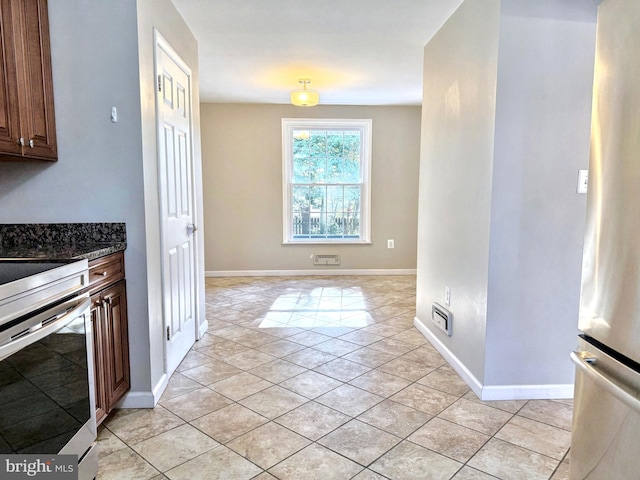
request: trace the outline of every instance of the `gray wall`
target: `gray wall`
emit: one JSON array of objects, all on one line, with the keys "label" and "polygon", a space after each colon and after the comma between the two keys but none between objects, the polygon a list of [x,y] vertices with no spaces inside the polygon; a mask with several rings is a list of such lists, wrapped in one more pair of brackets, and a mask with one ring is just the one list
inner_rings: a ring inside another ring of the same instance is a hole
[{"label": "gray wall", "polygon": [[[474,381],[490,395],[512,396],[565,391],[573,381],[573,371],[568,356],[575,343],[586,197],[576,194],[577,170],[587,168],[595,37],[596,2],[545,1],[533,10],[528,2],[466,0],[425,48],[425,73],[419,218],[417,317],[457,363],[458,368],[470,372]],[[451,309],[454,314],[453,335],[450,339],[430,325],[431,302],[443,302],[444,287],[451,286]],[[442,224],[442,233],[431,230],[432,224]]]},{"label": "gray wall", "polygon": [[[204,189],[206,272],[307,270],[327,271],[327,267],[313,267],[310,254],[338,253],[342,255],[342,266],[331,269],[416,269],[417,207],[420,125],[420,107],[371,107],[321,106],[305,109],[288,105],[202,104],[203,181]],[[372,154],[372,245],[282,245],[282,151],[281,118],[369,118],[373,119]],[[395,249],[387,249],[387,239],[395,239]]]},{"label": "gray wall", "polygon": [[[49,14],[55,107],[59,160],[52,164],[34,164],[0,163],[0,223],[126,222],[128,247],[125,253],[132,360],[131,380],[134,390],[149,390],[151,386],[149,377],[146,275],[146,255],[142,182],[140,111],[136,18],[135,2],[124,0],[112,2],[88,2],[81,0],[49,0]],[[119,122],[114,124],[110,121],[111,106],[118,106]]]},{"label": "gray wall", "polygon": [[499,0],[483,1],[465,1],[425,47],[420,178],[417,291],[417,317],[430,326],[431,303],[436,301],[444,305],[445,285],[451,288],[452,309],[454,313],[453,336],[449,338],[439,330],[431,330],[479,380],[483,378],[484,370],[492,171],[493,167],[493,143],[498,50]]},{"label": "gray wall", "polygon": [[[139,70],[138,82],[141,98],[141,134],[142,154],[139,160],[143,166],[143,183],[145,212],[144,227],[146,233],[148,292],[148,322],[150,350],[147,357],[156,402],[166,382],[164,359],[164,328],[162,306],[161,232],[158,181],[157,138],[155,95],[154,42],[154,27],[159,32],[191,69],[192,77],[193,162],[195,173],[195,201],[196,225],[203,225],[202,204],[200,126],[198,51],[197,41],[170,0],[137,0],[138,28]],[[198,284],[197,316],[201,329],[206,329],[204,298],[204,258],[202,232],[197,232],[196,239],[198,278],[202,279]]]},{"label": "gray wall", "polygon": [[[159,265],[159,234],[158,226],[157,183],[150,184],[149,178],[155,178],[155,108],[153,99],[153,45],[152,26],[156,24],[192,66],[197,89],[197,44],[170,1],[118,0],[107,2],[79,0],[49,0],[49,12],[56,121],[59,159],[56,163],[0,163],[0,223],[126,222],[128,246],[125,255],[128,301],[132,391],[127,397],[146,404],[153,401],[152,391],[162,382],[164,366]],[[110,122],[111,106],[118,107],[118,123]],[[194,161],[200,162],[199,138],[195,138]],[[195,128],[198,132],[198,96],[194,100]],[[140,15],[140,39],[138,35],[138,8]],[[205,308],[201,307],[201,322]]]},{"label": "gray wall", "polygon": [[485,383],[489,385],[537,384],[573,384],[574,369],[568,355],[576,344],[586,197],[576,193],[578,169],[588,169],[592,89],[595,54],[596,5],[586,2],[575,11],[578,18],[570,19],[505,13],[501,16],[494,166],[492,195],[490,264]]}]

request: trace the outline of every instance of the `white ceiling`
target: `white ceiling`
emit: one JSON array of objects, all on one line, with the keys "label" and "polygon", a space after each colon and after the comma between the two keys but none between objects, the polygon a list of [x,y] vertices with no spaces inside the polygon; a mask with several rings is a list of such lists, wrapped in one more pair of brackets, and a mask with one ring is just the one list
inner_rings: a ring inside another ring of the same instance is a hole
[{"label": "white ceiling", "polygon": [[423,47],[463,0],[319,0],[306,2],[299,0],[172,0],[198,41],[199,55],[200,97],[202,102],[288,104],[290,91],[299,88],[298,79],[311,78],[310,88],[319,91],[321,105],[421,105]]}]

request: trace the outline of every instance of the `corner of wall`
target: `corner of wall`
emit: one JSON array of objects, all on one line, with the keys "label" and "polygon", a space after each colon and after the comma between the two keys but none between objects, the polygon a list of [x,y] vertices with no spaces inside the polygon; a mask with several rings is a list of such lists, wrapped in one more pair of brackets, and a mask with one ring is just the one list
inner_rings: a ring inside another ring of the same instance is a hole
[{"label": "corner of wall", "polygon": [[424,48],[424,75],[418,224],[417,313],[419,318],[430,318],[432,301],[443,302],[446,286],[451,290],[451,310],[454,316],[452,337],[446,337],[424,325],[427,334],[439,342],[461,367],[467,368],[476,385],[483,379],[485,363],[486,309],[488,274],[491,195],[493,160],[498,47],[499,1],[466,0],[455,12]]}]

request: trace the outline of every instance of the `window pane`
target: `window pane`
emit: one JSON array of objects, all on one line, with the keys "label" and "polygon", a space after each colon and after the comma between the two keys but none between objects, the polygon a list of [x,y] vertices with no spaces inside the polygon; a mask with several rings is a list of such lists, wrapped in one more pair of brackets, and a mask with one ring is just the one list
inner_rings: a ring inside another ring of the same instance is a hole
[{"label": "window pane", "polygon": [[327,168],[326,183],[343,183],[343,161],[341,157],[329,157],[327,160]]},{"label": "window pane", "polygon": [[343,154],[343,132],[339,131],[327,131],[327,155],[334,157],[341,157]]},{"label": "window pane", "polygon": [[324,215],[319,212],[312,212],[310,218],[310,224],[309,233],[314,236],[320,235],[324,233]]},{"label": "window pane", "polygon": [[320,131],[316,130],[310,132],[310,142],[309,140],[310,148],[310,152],[313,154],[320,154],[324,155],[326,152],[326,131]]},{"label": "window pane", "polygon": [[309,183],[326,183],[326,157],[323,155],[313,155],[310,160],[311,166],[311,173]]},{"label": "window pane", "polygon": [[295,135],[300,132],[294,132],[293,145],[293,152],[294,158],[298,158],[301,156],[308,156],[309,146],[308,136],[306,137]]},{"label": "window pane", "polygon": [[305,186],[294,186],[292,192],[292,209],[294,213],[309,212],[310,201],[309,200],[309,187]]},{"label": "window pane", "polygon": [[344,151],[343,155],[348,158],[353,159],[359,159],[360,155],[360,151],[361,133],[358,131],[345,131],[344,134]]},{"label": "window pane", "polygon": [[311,164],[310,160],[306,155],[302,154],[298,154],[298,156],[294,157],[293,168],[293,183],[310,183],[311,173]]},{"label": "window pane", "polygon": [[344,183],[356,183],[360,182],[361,175],[360,158],[361,153],[360,150],[361,136],[360,132],[345,132],[344,145]]},{"label": "window pane", "polygon": [[294,130],[293,135],[293,183],[308,183],[311,176],[311,166],[309,154],[309,131]]},{"label": "window pane", "polygon": [[327,234],[330,236],[341,236],[344,234],[343,219],[342,213],[328,212],[327,215],[328,224],[327,225]]},{"label": "window pane", "polygon": [[309,188],[309,197],[311,206],[310,207],[311,212],[318,212],[324,211],[324,206],[326,202],[326,187],[322,186],[313,186]]},{"label": "window pane", "polygon": [[309,233],[309,214],[294,214],[293,219],[293,236],[298,237],[303,236],[307,236]]},{"label": "window pane", "polygon": [[328,186],[327,189],[327,211],[332,212],[337,212],[342,213],[344,210],[344,187],[340,186]]},{"label": "window pane", "polygon": [[352,187],[345,187],[345,210],[349,212],[356,213],[360,213],[360,206],[361,188],[357,186]]},{"label": "window pane", "polygon": [[360,234],[360,214],[358,213],[354,214],[348,213],[346,217],[344,222],[345,236],[354,236],[358,237]]},{"label": "window pane", "polygon": [[[319,148],[319,146],[323,147],[325,143],[325,139],[324,135],[316,135],[317,132],[299,131],[294,131],[293,146],[293,183],[326,183],[326,178],[327,162],[324,148]],[[319,142],[315,141],[319,138]]]}]

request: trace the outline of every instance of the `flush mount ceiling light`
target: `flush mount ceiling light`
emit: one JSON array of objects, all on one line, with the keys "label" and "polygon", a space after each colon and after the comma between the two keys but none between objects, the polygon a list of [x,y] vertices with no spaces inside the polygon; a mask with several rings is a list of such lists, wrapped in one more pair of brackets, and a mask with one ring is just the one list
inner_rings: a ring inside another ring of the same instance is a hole
[{"label": "flush mount ceiling light", "polygon": [[303,89],[291,92],[291,103],[294,105],[304,107],[309,107],[317,105],[319,102],[319,93],[315,91],[311,90],[307,90],[307,85],[312,82],[308,79],[300,79],[299,83],[303,85]]}]

